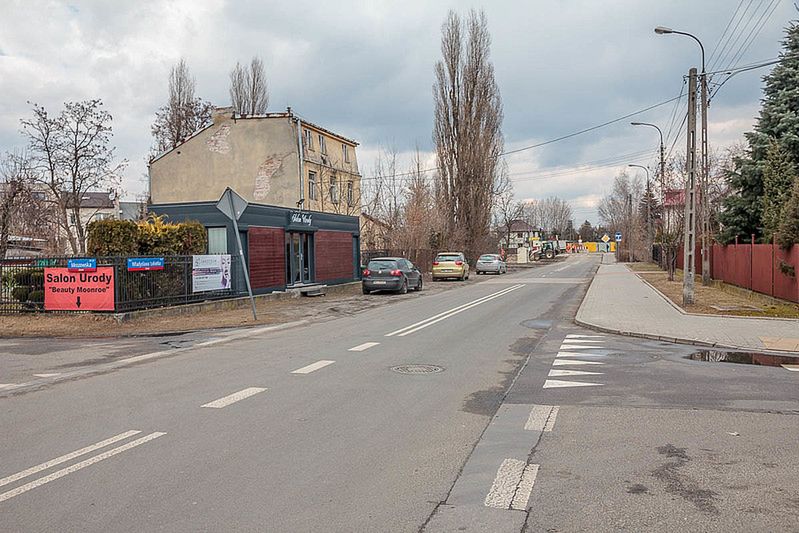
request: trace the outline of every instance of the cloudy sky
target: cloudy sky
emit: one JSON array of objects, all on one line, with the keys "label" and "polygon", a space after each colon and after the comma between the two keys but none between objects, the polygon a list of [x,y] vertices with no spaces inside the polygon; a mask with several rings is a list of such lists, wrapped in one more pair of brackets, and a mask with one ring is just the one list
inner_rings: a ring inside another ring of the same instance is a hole
[{"label": "cloudy sky", "polygon": [[[785,25],[799,14],[790,0],[532,0],[476,2],[450,1],[348,1],[192,0],[82,1],[4,0],[0,31],[0,152],[22,147],[18,120],[30,114],[29,100],[55,111],[66,101],[101,97],[114,118],[114,141],[120,157],[129,160],[124,185],[129,198],[143,191],[153,112],[166,101],[168,69],[183,56],[196,78],[197,95],[218,105],[228,105],[228,73],[237,60],[247,62],[254,54],[264,59],[270,83],[270,111],[282,111],[289,105],[305,118],[361,142],[358,153],[363,176],[370,176],[378,150],[391,146],[407,158],[417,145],[432,163],[431,147],[433,66],[439,57],[440,28],[448,10],[485,9],[493,39],[492,56],[505,108],[504,131],[506,150],[518,149],[562,136],[679,96],[687,69],[700,63],[699,47],[689,37],[653,34],[653,27],[663,25],[695,34],[705,43],[709,72],[777,57]],[[614,176],[629,163],[655,165],[658,140],[655,129],[630,127],[629,120],[658,123],[673,143],[678,129],[668,127],[685,114],[685,98],[598,130],[509,156],[507,160],[518,198],[563,197],[571,202],[577,219],[596,220],[596,203],[609,188]],[[710,141],[715,148],[731,144],[750,128],[758,110],[764,68],[734,76],[713,100],[710,113]]]}]

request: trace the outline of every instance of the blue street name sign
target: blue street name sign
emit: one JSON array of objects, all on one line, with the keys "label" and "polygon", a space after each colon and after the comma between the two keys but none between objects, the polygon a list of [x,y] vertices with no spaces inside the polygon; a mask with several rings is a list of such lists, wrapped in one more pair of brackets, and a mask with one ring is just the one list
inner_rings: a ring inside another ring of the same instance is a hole
[{"label": "blue street name sign", "polygon": [[97,269],[96,258],[82,258],[80,259],[69,259],[68,262],[67,267],[69,271],[85,272],[90,271],[96,271]]},{"label": "blue street name sign", "polygon": [[127,258],[127,271],[139,271],[162,270],[164,269],[164,257],[156,257],[152,258]]}]

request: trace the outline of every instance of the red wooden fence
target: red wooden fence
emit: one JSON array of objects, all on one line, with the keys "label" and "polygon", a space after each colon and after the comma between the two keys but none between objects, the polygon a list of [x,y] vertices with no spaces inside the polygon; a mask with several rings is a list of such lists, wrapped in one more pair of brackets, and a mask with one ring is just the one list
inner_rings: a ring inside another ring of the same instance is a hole
[{"label": "red wooden fence", "polygon": [[[787,250],[773,244],[736,244],[725,246],[714,244],[711,251],[711,278],[785,300],[799,302],[799,285],[797,281],[799,273],[799,244]],[[701,273],[701,249],[697,246],[696,255],[696,274]],[[683,269],[683,252],[681,247],[677,257],[677,267]],[[793,269],[793,275],[783,271]]]}]

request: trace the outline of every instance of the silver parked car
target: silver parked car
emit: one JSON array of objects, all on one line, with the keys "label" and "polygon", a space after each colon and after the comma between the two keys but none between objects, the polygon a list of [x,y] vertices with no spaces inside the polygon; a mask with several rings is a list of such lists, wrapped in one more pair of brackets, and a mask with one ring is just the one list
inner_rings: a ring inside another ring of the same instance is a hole
[{"label": "silver parked car", "polygon": [[507,265],[498,254],[485,254],[480,256],[476,264],[476,271],[478,275],[482,273],[487,273],[489,272],[497,274],[507,273]]}]

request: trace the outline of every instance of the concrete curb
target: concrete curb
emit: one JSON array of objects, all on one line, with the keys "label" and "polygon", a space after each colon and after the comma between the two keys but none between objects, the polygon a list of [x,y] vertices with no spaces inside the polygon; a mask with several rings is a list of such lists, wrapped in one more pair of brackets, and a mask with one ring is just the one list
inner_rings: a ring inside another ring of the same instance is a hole
[{"label": "concrete curb", "polygon": [[641,332],[626,331],[592,324],[574,317],[573,322],[577,325],[599,332],[623,336],[681,344],[731,351],[754,352],[775,355],[795,357],[799,358],[799,353],[790,351],[770,350],[757,347],[729,345],[693,339],[655,335]]}]

